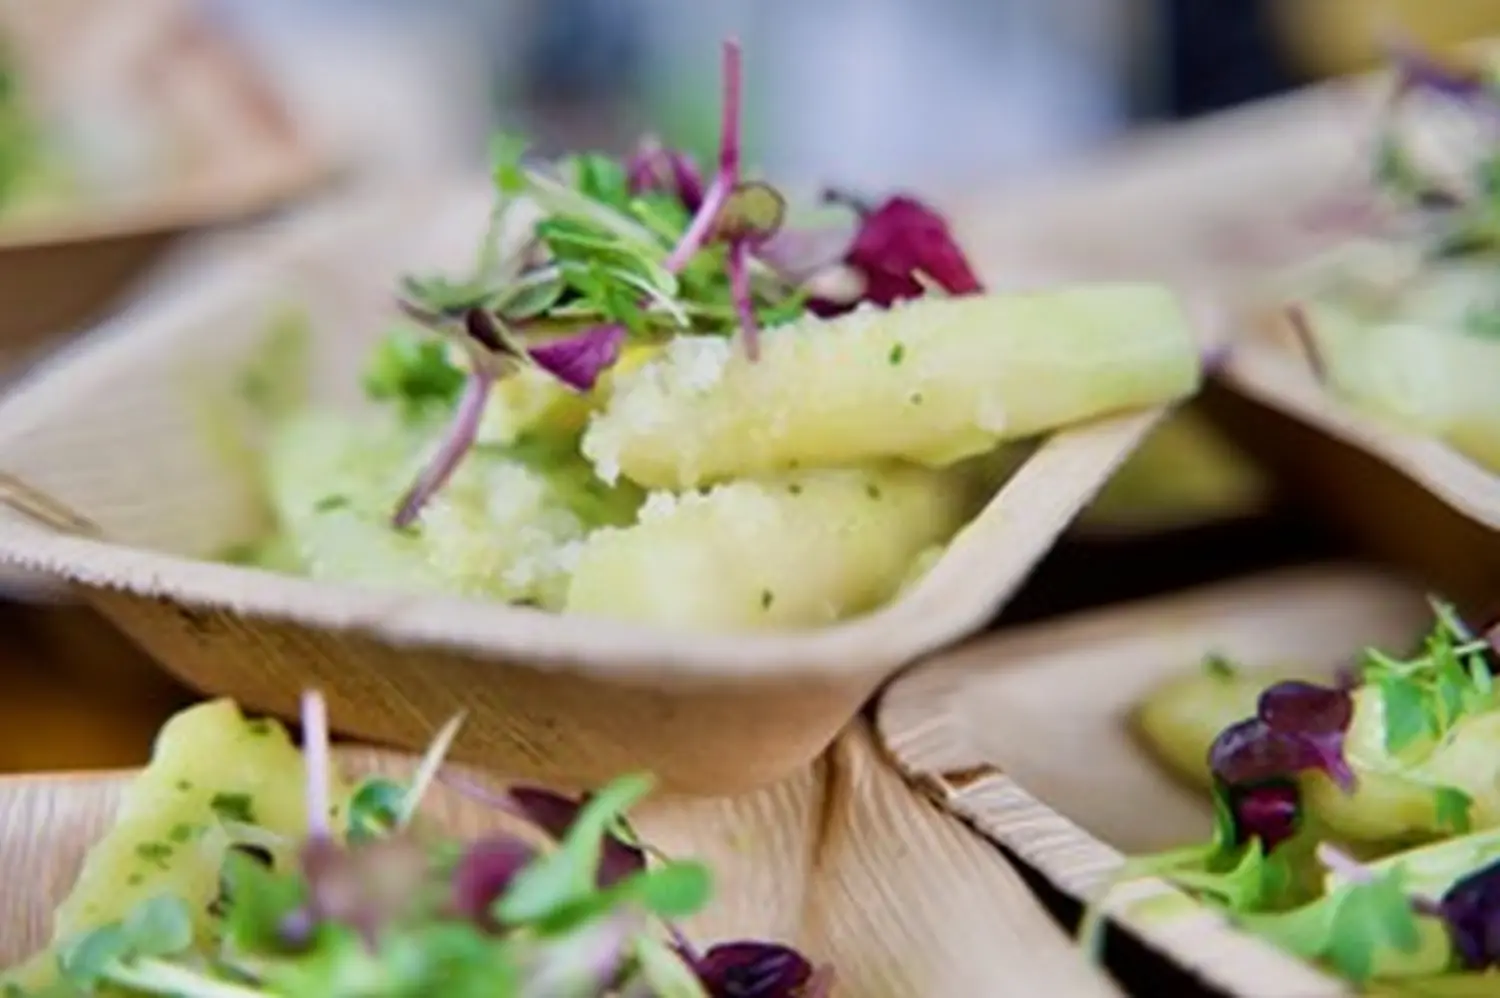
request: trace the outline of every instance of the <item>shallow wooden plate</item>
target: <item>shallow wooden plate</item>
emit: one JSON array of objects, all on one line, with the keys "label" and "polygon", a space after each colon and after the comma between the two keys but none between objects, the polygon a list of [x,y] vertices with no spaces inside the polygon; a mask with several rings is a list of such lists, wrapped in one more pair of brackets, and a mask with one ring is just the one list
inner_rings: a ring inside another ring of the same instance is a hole
[{"label": "shallow wooden plate", "polygon": [[[891,686],[878,707],[879,736],[900,767],[953,812],[1014,852],[1074,899],[1092,899],[1126,856],[1206,840],[1212,822],[1208,799],[1180,785],[1145,754],[1127,728],[1128,715],[1151,688],[1171,676],[1198,668],[1206,653],[1221,653],[1251,669],[1298,661],[1332,669],[1366,646],[1404,645],[1432,621],[1421,591],[1371,569],[1322,566],[1267,574],[1145,603],[1088,613],[999,635],[922,664]],[[1174,891],[1158,880],[1129,888],[1130,906],[1116,917],[1151,947],[1216,986],[1249,998],[1305,998],[1346,993],[1339,982],[1230,927],[1209,910],[1188,905],[1180,917],[1156,918],[1135,902]]]},{"label": "shallow wooden plate", "polygon": [[[900,777],[878,758],[868,731],[851,730],[819,764],[776,786],[737,798],[651,801],[632,819],[644,839],[672,856],[701,858],[713,868],[716,878],[715,902],[687,929],[696,941],[752,937],[791,942],[836,967],[840,994],[865,998],[970,998],[977,995],[1024,998],[1043,993],[1074,998],[1107,998],[1118,993],[1106,979],[1087,968],[996,850],[906,787]],[[10,964],[36,950],[48,938],[51,907],[66,893],[89,845],[106,830],[129,773],[49,775],[0,779],[0,868],[8,886],[0,897],[0,965]],[[428,807],[456,834],[472,834],[499,824],[494,813],[439,785]],[[355,750],[340,753],[348,772],[408,773],[413,762],[405,757]]]}]

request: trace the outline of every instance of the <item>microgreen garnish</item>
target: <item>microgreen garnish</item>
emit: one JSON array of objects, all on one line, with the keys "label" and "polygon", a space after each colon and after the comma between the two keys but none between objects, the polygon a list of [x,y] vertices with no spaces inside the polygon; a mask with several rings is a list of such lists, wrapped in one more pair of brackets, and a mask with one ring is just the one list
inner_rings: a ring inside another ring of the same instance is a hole
[{"label": "microgreen garnish", "polygon": [[[366,380],[371,396],[394,402],[413,420],[438,409],[452,414],[439,446],[395,511],[395,526],[409,527],[473,446],[491,382],[528,365],[542,369],[572,390],[591,393],[630,343],[658,344],[674,336],[733,336],[741,340],[748,360],[759,358],[761,329],[786,324],[808,313],[831,316],[867,302],[883,307],[929,293],[964,294],[983,290],[939,215],[907,196],[870,207],[859,201],[857,223],[790,229],[786,198],[772,183],[748,175],[741,157],[742,72],[739,44],[724,43],[719,152],[712,174],[705,178],[691,158],[648,137],[624,163],[597,153],[577,153],[549,166],[528,162],[525,139],[502,135],[492,143],[492,177],[498,199],[474,274],[458,280],[439,276],[406,277],[397,300],[408,317],[460,346],[469,362],[466,376],[438,341],[418,349],[400,338],[383,345]],[[538,214],[510,246],[502,248],[498,237],[523,203]]]},{"label": "microgreen garnish", "polygon": [[1285,912],[1239,915],[1238,923],[1288,951],[1309,960],[1325,960],[1344,977],[1356,983],[1364,983],[1372,977],[1378,953],[1385,950],[1411,954],[1421,945],[1418,917],[1404,883],[1403,872],[1399,866],[1380,874],[1357,869],[1359,865],[1324,845],[1317,851],[1321,860],[1356,872],[1338,887],[1308,905]]},{"label": "microgreen garnish", "polygon": [[1421,654],[1406,660],[1397,659],[1370,648],[1363,654],[1361,664],[1362,682],[1379,690],[1384,709],[1385,748],[1396,755],[1423,738],[1440,738],[1462,718],[1493,705],[1493,681],[1485,641],[1474,638],[1450,605],[1434,601],[1436,624],[1424,641]]},{"label": "microgreen garnish", "polygon": [[[622,777],[579,801],[533,787],[468,792],[525,821],[552,846],[509,826],[470,841],[425,838],[413,812],[434,782],[456,783],[439,771],[461,725],[458,717],[439,731],[407,786],[378,776],[362,782],[349,803],[347,835],[330,827],[328,725],[322,697],[310,692],[302,701],[309,830],[291,870],[277,869],[280,849],[234,843],[224,853],[217,895],[206,908],[212,929],[196,939],[190,906],[170,894],[150,896],[119,921],[92,930],[60,947],[61,984],[36,995],[9,985],[4,993],[15,998],[79,998],[102,990],[187,998],[394,998],[405,995],[515,997],[527,996],[721,998],[828,998],[833,971],[778,943],[731,940],[698,952],[672,922],[699,912],[712,895],[712,874],[702,863],[661,857],[648,866],[645,849],[626,825],[625,813],[649,792],[654,782],[645,774]],[[255,817],[249,796],[220,792],[211,802],[232,837],[277,839],[275,832],[243,823]]]}]

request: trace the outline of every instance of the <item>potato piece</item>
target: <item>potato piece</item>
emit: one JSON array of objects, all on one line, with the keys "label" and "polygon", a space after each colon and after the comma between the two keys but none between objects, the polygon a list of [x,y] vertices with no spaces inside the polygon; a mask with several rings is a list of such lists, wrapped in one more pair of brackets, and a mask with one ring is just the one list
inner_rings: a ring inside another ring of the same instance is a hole
[{"label": "potato piece", "polygon": [[[140,901],[167,893],[185,900],[196,914],[196,929],[203,941],[209,939],[210,921],[206,909],[218,893],[220,867],[230,841],[221,830],[220,818],[254,824],[278,835],[299,839],[307,832],[303,758],[280,725],[266,720],[246,720],[231,700],[216,700],[189,708],[170,719],[159,734],[150,765],[136,777],[124,793],[112,830],[90,850],[71,892],[55,912],[53,945],[125,916]],[[334,823],[347,806],[348,788],[336,781],[331,790]]]},{"label": "potato piece", "polygon": [[914,561],[931,545],[950,539],[978,505],[970,482],[960,475],[907,467],[811,471],[763,481],[735,481],[702,493],[651,495],[636,527],[598,530],[581,548],[565,603],[568,611],[697,630],[740,631],[817,626],[869,609],[889,598],[906,579]]},{"label": "potato piece", "polygon": [[1176,776],[1206,791],[1212,785],[1207,754],[1218,735],[1230,725],[1255,716],[1261,691],[1275,682],[1292,678],[1308,679],[1314,671],[1303,667],[1280,664],[1251,670],[1202,670],[1176,677],[1154,688],[1133,712],[1130,721],[1133,732],[1150,754]]},{"label": "potato piece", "polygon": [[389,524],[390,515],[421,464],[418,433],[395,424],[364,424],[336,415],[313,413],[284,426],[269,456],[268,473],[274,508],[308,576],[376,586],[431,590],[556,606],[561,602],[566,582],[566,549],[594,526],[630,523],[643,497],[628,483],[611,488],[600,482],[566,442],[475,448],[443,489],[426,505],[414,530],[398,531]]},{"label": "potato piece", "polygon": [[1437,437],[1488,468],[1500,471],[1500,395],[1493,388],[1500,379],[1500,339],[1465,329],[1474,308],[1493,308],[1500,267],[1449,265],[1438,267],[1388,293],[1386,300],[1377,304],[1351,294],[1342,298],[1326,295],[1305,305],[1307,318],[1334,391],[1354,405],[1391,420],[1412,431]]},{"label": "potato piece", "polygon": [[1384,706],[1378,688],[1362,687],[1354,692],[1355,713],[1345,740],[1345,756],[1359,780],[1355,792],[1347,795],[1321,774],[1308,774],[1301,779],[1307,807],[1337,836],[1351,842],[1399,843],[1426,839],[1452,832],[1439,822],[1437,791],[1441,788],[1454,788],[1472,798],[1469,818],[1475,831],[1500,825],[1500,711],[1490,711],[1462,718],[1440,743],[1415,744],[1396,759],[1385,750]]},{"label": "potato piece", "polygon": [[801,467],[843,466],[894,458],[937,467],[989,450],[998,442],[1020,439],[1097,416],[1177,400],[1197,390],[1200,374],[1197,347],[1175,298],[1167,290],[1145,285],[1114,285],[1037,293],[920,300],[882,311],[868,308],[831,321],[808,318],[764,333],[758,362],[750,362],[739,347],[717,337],[680,337],[659,358],[617,379],[612,397],[584,434],[583,451],[607,481],[622,475],[649,487],[679,489],[730,478],[763,476]]},{"label": "potato piece", "polygon": [[550,438],[576,438],[584,429],[590,415],[598,404],[608,397],[614,378],[641,366],[660,350],[655,345],[635,344],[625,348],[616,364],[604,374],[592,392],[581,394],[540,368],[525,367],[501,380],[496,386],[486,406],[477,438],[481,443],[512,444],[528,436]]}]

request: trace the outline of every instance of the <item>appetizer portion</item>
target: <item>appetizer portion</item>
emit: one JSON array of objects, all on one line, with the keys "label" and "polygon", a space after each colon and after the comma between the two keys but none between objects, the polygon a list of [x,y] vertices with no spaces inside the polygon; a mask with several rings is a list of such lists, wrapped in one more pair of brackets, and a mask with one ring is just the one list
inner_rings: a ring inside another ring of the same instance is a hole
[{"label": "appetizer portion", "polygon": [[259,563],[324,579],[445,592],[685,629],[736,631],[819,626],[877,608],[892,597],[982,508],[1011,446],[1101,416],[1168,404],[1193,394],[1200,381],[1199,350],[1178,301],[1161,287],[1120,284],[1011,295],[987,295],[940,215],[908,196],[873,203],[833,190],[824,197],[833,220],[799,226],[780,191],[744,171],[739,153],[740,52],[725,45],[721,154],[707,177],[688,156],[649,140],[624,161],[586,152],[549,165],[526,160],[524,142],[504,136],[494,144],[494,213],[471,274],[405,278],[398,293],[404,321],[374,349],[363,384],[379,416],[302,411],[281,420],[264,455],[264,482],[278,532],[258,552]]},{"label": "appetizer portion", "polygon": [[192,998],[460,998],[605,998],[609,996],[823,998],[833,993],[833,974],[786,945],[746,940],[697,948],[672,923],[698,911],[712,896],[712,872],[693,861],[652,859],[630,830],[624,814],[652,789],[648,776],[627,776],[578,801],[526,786],[500,794],[452,783],[496,808],[497,828],[474,840],[454,839],[421,813],[424,794],[441,775],[443,756],[459,727],[456,720],[441,731],[408,785],[374,777],[350,786],[332,771],[321,699],[305,697],[301,752],[277,723],[245,718],[231,701],[212,701],[179,713],[162,730],[152,761],[128,788],[111,829],[89,854],[70,894],[56,912],[52,946],[0,980],[0,993],[17,998],[81,998],[92,995]]},{"label": "appetizer portion", "polygon": [[1309,672],[1283,666],[1248,674],[1216,659],[1202,673],[1165,684],[1152,693],[1134,717],[1137,733],[1176,774],[1201,785],[1213,800],[1215,824],[1211,843],[1127,861],[1119,879],[1159,876],[1223,912],[1233,924],[1378,994],[1492,995],[1500,977],[1500,711],[1500,693],[1493,676],[1500,659],[1491,639],[1476,636],[1447,605],[1435,602],[1436,624],[1409,658],[1368,649],[1334,686],[1307,681]]},{"label": "appetizer portion", "polygon": [[1283,291],[1286,329],[1299,339],[1316,374],[1333,393],[1357,407],[1417,433],[1440,439],[1486,468],[1500,471],[1500,404],[1492,387],[1500,376],[1500,144],[1500,75],[1494,63],[1447,66],[1415,52],[1401,51],[1397,59],[1397,81],[1374,143],[1370,202],[1360,214],[1360,236],[1287,276]]}]

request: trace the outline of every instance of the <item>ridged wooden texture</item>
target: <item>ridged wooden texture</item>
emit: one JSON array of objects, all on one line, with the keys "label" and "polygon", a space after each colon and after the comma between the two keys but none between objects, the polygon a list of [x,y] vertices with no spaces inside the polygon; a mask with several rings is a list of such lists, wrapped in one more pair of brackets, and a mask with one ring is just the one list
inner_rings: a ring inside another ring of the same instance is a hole
[{"label": "ridged wooden texture", "polygon": [[[687,929],[696,942],[749,937],[790,941],[837,968],[840,995],[852,998],[1034,998],[1107,998],[1120,992],[1085,964],[995,849],[912,791],[877,754],[867,729],[855,727],[816,765],[777,785],[741,797],[650,802],[633,820],[643,838],[671,856],[701,858],[715,871],[716,891],[712,906]],[[8,965],[46,942],[51,906],[66,893],[88,847],[108,826],[128,774],[30,776],[0,780],[0,865],[7,887],[0,895],[0,965]],[[497,825],[496,814],[440,785],[426,810],[456,834],[472,834]],[[355,750],[342,755],[348,771],[410,772],[409,760]]]},{"label": "ridged wooden texture", "polygon": [[[1215,651],[1248,668],[1303,662],[1332,669],[1366,646],[1401,646],[1431,622],[1430,611],[1419,591],[1363,568],[1324,566],[1259,576],[1157,601],[1090,613],[999,635],[921,664],[891,686],[878,707],[878,736],[899,767],[954,814],[1014,852],[1064,892],[1081,900],[1095,899],[1126,857],[1208,840],[1212,819],[1208,798],[1182,786],[1148,757],[1129,730],[1128,716],[1154,686],[1174,675],[1199,668],[1204,655]],[[1317,998],[1350,993],[1341,982],[1233,928],[1211,910],[1192,904],[1160,880],[1137,881],[1111,897],[1110,912],[1149,946],[1224,992],[1246,998]],[[1179,910],[1162,910],[1169,894]]]},{"label": "ridged wooden texture", "polygon": [[155,312],[114,328],[31,375],[0,404],[0,469],[93,520],[107,540],[63,534],[12,512],[0,517],[0,562],[68,582],[178,677],[200,690],[235,697],[249,708],[291,716],[299,690],[318,685],[350,736],[416,750],[458,708],[470,714],[455,757],[561,784],[596,783],[624,769],[647,768],[678,790],[721,794],[766,785],[812,762],[884,679],[918,656],[963,638],[984,624],[1162,414],[1153,410],[1059,432],[1037,449],[923,580],[894,604],[858,620],[808,632],[747,636],[694,636],[482,602],[333,585],[197,560],[257,535],[267,525],[256,481],[206,437],[207,425],[255,431],[232,407],[243,370],[263,347],[268,319],[289,302],[304,307],[311,321],[310,395],[314,405],[358,406],[361,360],[390,317],[389,291],[403,266],[464,266],[486,223],[487,184],[461,190],[363,198],[314,213],[250,264],[202,284]]},{"label": "ridged wooden texture", "polygon": [[141,119],[111,123],[123,129],[152,127],[168,138],[172,158],[159,177],[106,200],[17,213],[0,220],[0,329],[0,364],[18,360],[52,337],[95,319],[185,230],[245,218],[302,193],[328,173],[324,158],[241,48],[205,21],[189,0],[0,0],[0,35],[7,39],[27,89],[43,116],[103,97]]}]

